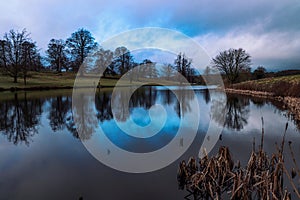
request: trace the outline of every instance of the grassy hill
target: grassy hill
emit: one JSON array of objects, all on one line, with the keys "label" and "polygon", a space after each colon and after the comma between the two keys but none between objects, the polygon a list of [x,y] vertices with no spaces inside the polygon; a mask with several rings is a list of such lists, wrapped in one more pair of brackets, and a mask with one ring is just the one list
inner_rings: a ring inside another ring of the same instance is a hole
[{"label": "grassy hill", "polygon": [[260,91],[264,92],[268,92],[272,93],[277,96],[285,96],[300,97],[300,75],[293,75],[289,76],[285,76],[272,78],[264,78],[264,79],[248,81],[236,84],[229,86],[229,88],[244,90]]}]

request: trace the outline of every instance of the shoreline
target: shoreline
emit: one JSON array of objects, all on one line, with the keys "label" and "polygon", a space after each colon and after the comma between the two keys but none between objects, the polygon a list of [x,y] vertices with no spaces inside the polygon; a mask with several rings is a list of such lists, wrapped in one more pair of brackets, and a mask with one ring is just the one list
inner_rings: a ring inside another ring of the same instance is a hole
[{"label": "shoreline", "polygon": [[[300,122],[300,99],[299,97],[295,97],[285,96],[287,97],[280,96],[276,96],[274,93],[268,92],[249,90],[245,90],[229,88],[225,88],[225,92],[228,93],[238,94],[262,98],[275,100],[279,102],[282,102],[285,107],[292,116],[296,121],[296,122]],[[71,86],[36,86],[32,87],[19,87],[1,88],[0,86],[0,92],[11,91],[9,92],[28,91],[42,91],[53,90],[68,89],[72,89],[75,87]],[[112,85],[101,85],[96,88],[110,88],[115,87]],[[148,86],[156,86],[158,85],[152,84]],[[126,87],[126,85],[123,86]]]},{"label": "shoreline", "polygon": [[33,87],[23,87],[25,88],[18,87],[2,88],[0,86],[0,92],[11,91],[11,92],[24,91],[37,91],[50,90],[67,89],[73,89],[73,86],[35,86]]},{"label": "shoreline", "polygon": [[[53,90],[68,89],[72,89],[75,87],[73,86],[31,86],[27,87],[10,87],[6,88],[0,87],[0,92],[11,91],[11,92],[24,91],[36,91]],[[95,88],[114,88],[116,86],[114,85],[100,85]],[[161,84],[157,84],[153,83],[151,84],[146,84],[142,86],[162,86]],[[127,87],[134,86],[138,86],[140,85],[136,85],[132,84],[134,85],[118,85],[118,87]],[[94,88],[93,86],[81,86],[83,87],[78,87],[81,88]],[[178,85],[172,84],[174,85],[167,85],[170,86],[181,86],[183,85]],[[193,86],[196,86],[194,85],[190,84]],[[201,84],[200,86],[202,86]]]},{"label": "shoreline", "polygon": [[258,91],[248,90],[244,90],[228,88],[225,88],[225,92],[228,93],[238,94],[256,97],[261,98],[270,99],[275,100],[279,102],[282,102],[284,106],[288,111],[288,114],[291,114],[294,120],[298,123],[300,122],[300,98],[287,96],[286,97],[273,95],[275,94],[274,93]]}]

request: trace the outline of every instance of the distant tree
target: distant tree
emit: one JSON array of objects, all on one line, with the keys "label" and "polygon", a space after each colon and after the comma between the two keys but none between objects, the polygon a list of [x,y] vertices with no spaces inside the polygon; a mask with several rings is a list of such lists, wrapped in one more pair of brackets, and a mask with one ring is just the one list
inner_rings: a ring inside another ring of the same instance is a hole
[{"label": "distant tree", "polygon": [[1,43],[0,50],[1,54],[0,55],[1,62],[4,68],[5,73],[12,77],[13,77],[14,81],[12,82],[17,83],[17,79],[19,74],[21,70],[22,61],[23,45],[26,42],[30,42],[29,33],[28,35],[25,29],[24,29],[20,32],[14,30],[10,30],[9,33],[5,33],[4,38],[0,43]]},{"label": "distant tree", "polygon": [[239,74],[239,77],[237,78],[237,82],[241,82],[251,80],[252,78],[251,69],[249,66],[248,68],[242,69]]},{"label": "distant tree", "polygon": [[96,59],[96,68],[97,72],[98,70],[106,68],[104,72],[103,73],[104,78],[107,74],[111,74],[112,75],[116,73],[114,67],[115,67],[113,61],[113,52],[109,50],[105,50],[101,48],[101,49],[97,51],[95,55]]},{"label": "distant tree", "polygon": [[[41,50],[37,49],[37,52],[36,56],[34,60],[34,65],[32,65],[32,70],[39,72],[40,72],[42,68],[44,68],[43,60],[45,60],[45,59],[44,57],[40,55],[39,51]],[[37,46],[35,47],[37,48]]]},{"label": "distant tree", "polygon": [[14,78],[14,83],[16,83],[19,75],[22,75],[24,79],[24,84],[26,85],[27,72],[30,70],[37,70],[41,68],[41,57],[39,53],[35,42],[32,41],[29,35],[25,29],[20,32],[14,30],[10,30],[9,33],[5,33],[3,40],[0,40],[0,64],[2,67],[4,73]]},{"label": "distant tree", "polygon": [[0,72],[4,72],[4,71],[7,66],[6,66],[7,64],[6,57],[7,59],[6,54],[6,41],[4,40],[0,40]]},{"label": "distant tree", "polygon": [[64,68],[67,70],[68,70],[68,61],[66,49],[66,43],[61,39],[51,39],[48,45],[48,48],[46,52],[47,56],[47,59],[51,65],[51,67],[57,71],[57,72],[61,72],[63,67]]},{"label": "distant tree", "polygon": [[204,71],[203,74],[207,76],[207,75],[211,74],[211,68],[208,66],[207,66]]},{"label": "distant tree", "polygon": [[254,79],[259,79],[267,77],[266,76],[267,70],[262,66],[260,66],[256,68],[253,73]]},{"label": "distant tree", "polygon": [[129,50],[125,47],[119,47],[115,49],[114,56],[114,62],[115,66],[118,70],[118,73],[121,75],[123,75],[131,69],[133,68],[133,64],[134,64],[133,58]]},{"label": "distant tree", "polygon": [[41,65],[40,56],[38,52],[36,44],[34,42],[26,41],[22,43],[21,62],[21,71],[23,76],[24,84],[25,86],[27,83],[27,74],[29,70],[33,70],[37,68]]},{"label": "distant tree", "polygon": [[[189,81],[191,81],[191,77],[194,73],[194,72],[191,67],[191,59],[188,58],[184,55],[186,54],[179,53],[177,56],[177,57],[174,62],[175,66],[174,66],[176,70],[180,73]],[[180,82],[182,81],[181,79]]]},{"label": "distant tree", "polygon": [[158,71],[155,66],[156,66],[156,63],[155,63],[148,59],[145,59],[141,64],[141,68],[142,76],[150,78],[154,78],[158,77]]},{"label": "distant tree", "polygon": [[230,83],[235,83],[238,79],[240,72],[245,69],[249,69],[251,62],[250,56],[246,51],[241,48],[237,49],[230,49],[219,53],[212,61],[213,67],[219,70],[226,75],[227,78]]},{"label": "distant tree", "polygon": [[[74,71],[78,70],[80,66],[89,53],[98,46],[94,38],[90,32],[87,30],[82,28],[77,31],[71,34],[71,37],[67,39],[66,44],[67,46],[70,50],[71,55],[73,64],[72,63],[73,69]],[[85,69],[82,69],[80,72],[81,77],[83,74]]]},{"label": "distant tree", "polygon": [[175,72],[174,67],[170,64],[164,64],[162,68],[162,76],[166,77],[167,80],[170,80],[171,77],[174,76]]}]

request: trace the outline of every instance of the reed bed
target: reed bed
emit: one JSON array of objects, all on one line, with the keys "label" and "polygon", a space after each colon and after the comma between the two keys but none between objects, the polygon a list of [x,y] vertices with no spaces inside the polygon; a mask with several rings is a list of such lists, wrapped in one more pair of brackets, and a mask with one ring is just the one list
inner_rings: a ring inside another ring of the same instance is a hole
[{"label": "reed bed", "polygon": [[237,200],[242,199],[247,200],[258,199],[291,200],[291,191],[288,191],[284,186],[284,181],[289,181],[298,199],[300,199],[300,194],[293,180],[296,175],[300,176],[300,171],[293,152],[291,142],[289,142],[289,150],[294,163],[294,168],[289,173],[284,162],[284,157],[283,153],[285,142],[285,137],[288,124],[286,126],[282,141],[280,145],[276,144],[277,150],[270,156],[263,150],[264,136],[264,128],[262,128],[262,134],[259,148],[255,149],[255,139],[253,142],[253,147],[250,157],[246,166],[242,167],[239,161],[235,163],[231,155],[228,147],[222,146],[219,149],[217,155],[210,157],[207,154],[197,162],[195,158],[191,157],[187,163],[184,161],[180,162],[177,177],[180,190],[186,189],[189,193],[184,199],[228,199]]}]

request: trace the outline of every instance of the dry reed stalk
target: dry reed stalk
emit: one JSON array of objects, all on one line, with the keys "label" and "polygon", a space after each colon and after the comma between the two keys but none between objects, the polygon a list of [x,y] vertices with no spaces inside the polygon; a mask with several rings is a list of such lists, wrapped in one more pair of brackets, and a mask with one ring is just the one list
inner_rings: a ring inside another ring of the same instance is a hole
[{"label": "dry reed stalk", "polygon": [[292,157],[293,162],[297,173],[300,178],[300,171],[295,158],[294,153],[291,146],[291,141],[287,144],[289,144],[289,147],[290,153]]},{"label": "dry reed stalk", "polygon": [[[241,167],[239,163],[235,166],[228,148],[223,146],[219,148],[218,154],[209,158],[207,154],[199,161],[198,167],[195,158],[190,158],[188,163],[186,166],[184,161],[181,162],[178,172],[178,181],[184,184],[185,188],[190,194],[185,197],[193,196],[196,199],[222,199],[222,195],[227,193],[232,200],[241,199],[281,199],[290,200],[290,193],[286,190],[284,190],[283,181],[283,175],[285,173],[298,198],[300,199],[300,195],[295,185],[284,164],[283,150],[284,150],[285,137],[287,132],[288,124],[286,124],[285,130],[280,148],[276,145],[276,152],[269,158],[265,151],[263,150],[264,136],[264,128],[262,128],[261,144],[257,153],[254,146],[246,167]],[[292,157],[299,174],[299,170],[291,148],[290,148]],[[263,117],[262,119],[262,127],[264,126]]]}]

